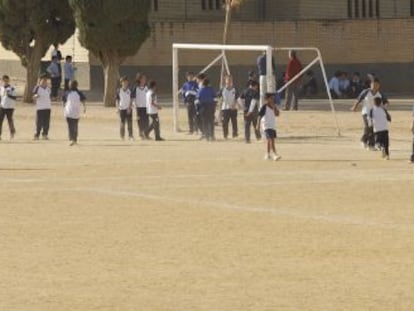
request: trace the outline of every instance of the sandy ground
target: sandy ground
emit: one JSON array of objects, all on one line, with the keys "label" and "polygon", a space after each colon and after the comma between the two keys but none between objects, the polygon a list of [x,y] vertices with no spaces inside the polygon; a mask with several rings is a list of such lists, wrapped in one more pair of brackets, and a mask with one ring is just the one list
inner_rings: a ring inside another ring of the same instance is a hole
[{"label": "sandy ground", "polygon": [[17,137],[9,143],[6,126],[0,148],[0,310],[321,310],[414,310],[414,211],[413,207],[414,167],[407,163],[411,145],[409,105],[403,101],[392,113],[394,119],[391,132],[391,161],[383,161],[378,153],[361,150],[357,139],[360,134],[360,115],[345,111],[351,103],[344,102],[338,116],[343,136],[336,137],[331,112],[313,110],[281,114],[278,147],[283,160],[277,163],[263,161],[264,147],[260,141],[247,146],[240,140],[214,143],[200,142],[193,136],[172,133],[171,110],[166,108],[161,114],[164,142],[124,142],[119,139],[117,115],[113,109],[91,107],[80,125],[80,146],[68,147],[65,125],[60,106],[55,106],[49,142],[31,142],[34,108],[20,104],[16,111]]}]

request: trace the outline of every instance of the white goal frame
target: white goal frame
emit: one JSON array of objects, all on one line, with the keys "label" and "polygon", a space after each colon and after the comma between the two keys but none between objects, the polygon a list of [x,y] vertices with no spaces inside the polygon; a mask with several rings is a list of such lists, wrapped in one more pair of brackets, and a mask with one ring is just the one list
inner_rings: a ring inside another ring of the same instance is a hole
[{"label": "white goal frame", "polygon": [[[179,121],[179,107],[180,103],[179,98],[179,50],[206,50],[221,51],[221,53],[209,64],[200,72],[205,72],[222,59],[226,73],[230,75],[230,71],[225,51],[243,51],[266,52],[267,62],[267,92],[276,92],[280,93],[302,76],[304,73],[317,63],[321,64],[320,65],[327,93],[331,109],[334,117],[337,134],[339,137],[341,135],[334,104],[330,91],[327,77],[323,62],[322,55],[319,49],[314,47],[286,47],[280,48],[267,45],[230,45],[208,44],[192,44],[174,43],[172,46],[172,73],[173,121],[174,132],[180,132]],[[274,52],[281,51],[291,51],[289,50],[302,51],[315,51],[318,56],[298,74],[281,88],[276,90],[275,80],[273,76],[272,59]]]}]

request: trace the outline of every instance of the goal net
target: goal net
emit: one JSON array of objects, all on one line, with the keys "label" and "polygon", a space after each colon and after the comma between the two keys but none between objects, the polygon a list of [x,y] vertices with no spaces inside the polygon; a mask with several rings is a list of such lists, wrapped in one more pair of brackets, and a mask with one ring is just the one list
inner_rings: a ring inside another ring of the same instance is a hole
[{"label": "goal net", "polygon": [[[336,131],[338,136],[340,136],[340,130],[337,118],[334,103],[330,91],[326,73],[321,53],[319,49],[312,47],[286,47],[280,48],[267,45],[230,45],[208,44],[190,44],[174,43],[172,47],[173,54],[172,65],[172,76],[173,120],[174,131],[181,132],[180,123],[180,72],[179,53],[184,50],[191,51],[218,51],[218,56],[215,58],[204,68],[200,72],[206,72],[219,63],[223,64],[226,74],[231,74],[231,72],[226,52],[265,52],[266,56],[266,85],[260,85],[261,89],[266,88],[266,92],[276,92],[280,93],[303,76],[310,68],[318,64],[321,69],[323,80],[333,117]],[[279,89],[276,88],[275,79],[273,72],[272,62],[274,54],[278,52],[289,51],[291,50],[300,51],[310,51],[316,53],[316,57],[297,75]]]}]

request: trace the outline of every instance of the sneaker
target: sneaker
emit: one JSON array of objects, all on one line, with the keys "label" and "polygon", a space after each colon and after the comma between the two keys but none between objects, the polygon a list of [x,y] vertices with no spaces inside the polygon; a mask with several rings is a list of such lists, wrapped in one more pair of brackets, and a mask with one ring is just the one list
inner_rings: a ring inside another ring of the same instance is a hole
[{"label": "sneaker", "polygon": [[11,133],[10,136],[10,140],[13,140],[15,135],[15,133]]},{"label": "sneaker", "polygon": [[272,158],[273,161],[279,161],[282,157],[280,155],[274,154]]},{"label": "sneaker", "polygon": [[390,157],[389,156],[385,156],[384,159],[385,160],[390,160]]},{"label": "sneaker", "polygon": [[74,146],[76,143],[76,141],[70,141],[69,146]]},{"label": "sneaker", "polygon": [[42,136],[42,140],[47,140],[45,141],[49,140],[48,136]]},{"label": "sneaker", "polygon": [[265,160],[271,160],[272,159],[270,155],[271,154],[265,154],[264,159]]},{"label": "sneaker", "polygon": [[129,141],[135,141],[134,137],[132,136],[130,136],[129,139]]},{"label": "sneaker", "polygon": [[34,134],[33,141],[38,141],[39,140],[39,136],[35,135]]},{"label": "sneaker", "polygon": [[371,146],[367,149],[370,151],[378,151],[377,147],[373,146]]},{"label": "sneaker", "polygon": [[411,159],[407,162],[410,164],[414,164],[414,159]]},{"label": "sneaker", "polygon": [[154,140],[159,141],[164,141],[166,140],[160,137],[159,137]]},{"label": "sneaker", "polygon": [[362,142],[360,144],[362,149],[368,149],[368,145],[366,143]]}]

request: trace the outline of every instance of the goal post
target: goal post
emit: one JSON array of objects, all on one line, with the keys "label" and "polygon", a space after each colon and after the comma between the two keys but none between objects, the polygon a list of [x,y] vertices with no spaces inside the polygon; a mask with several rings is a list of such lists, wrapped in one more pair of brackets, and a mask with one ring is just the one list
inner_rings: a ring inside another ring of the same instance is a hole
[{"label": "goal post", "polygon": [[[179,108],[180,104],[179,97],[179,50],[202,50],[219,51],[220,53],[213,61],[204,68],[201,72],[205,72],[221,60],[223,61],[226,66],[227,73],[229,73],[229,68],[225,51],[241,51],[262,52],[266,52],[266,58],[267,74],[266,78],[267,86],[267,92],[276,92],[280,93],[297,80],[307,71],[313,66],[319,63],[323,78],[331,110],[334,118],[337,135],[341,136],[339,124],[337,119],[335,106],[330,91],[328,80],[323,61],[322,55],[319,49],[314,47],[273,47],[269,45],[231,45],[209,44],[196,44],[174,43],[172,46],[172,76],[173,119],[173,130],[176,132],[180,132],[179,120]],[[312,51],[316,52],[316,58],[312,61],[298,74],[294,77],[282,87],[276,91],[275,79],[273,77],[272,59],[275,52],[282,51],[292,51],[290,50],[301,51]]]},{"label": "goal post", "polygon": [[[267,64],[267,92],[275,92],[276,85],[274,84],[272,63],[273,47],[268,45],[230,45],[208,44],[190,44],[174,43],[172,47],[173,52],[172,67],[172,80],[173,84],[172,88],[173,94],[173,125],[175,133],[180,131],[179,122],[179,50],[205,50],[220,51],[220,55],[202,70],[202,73],[211,67],[220,60],[224,59],[225,65],[227,60],[225,52],[228,51],[241,51],[262,52],[266,52]],[[227,71],[229,71],[227,63]]]},{"label": "goal post", "polygon": [[327,94],[331,110],[334,118],[337,134],[337,136],[341,136],[341,132],[336,114],[336,110],[330,90],[328,79],[324,65],[322,55],[319,49],[315,47],[275,47],[274,50],[275,52],[280,51],[311,51],[316,52],[316,58],[315,58],[295,76],[289,81],[279,89],[276,91],[279,93],[283,92],[286,88],[292,84],[300,78],[311,68],[318,63],[319,63],[322,74],[324,85],[326,89]]}]

